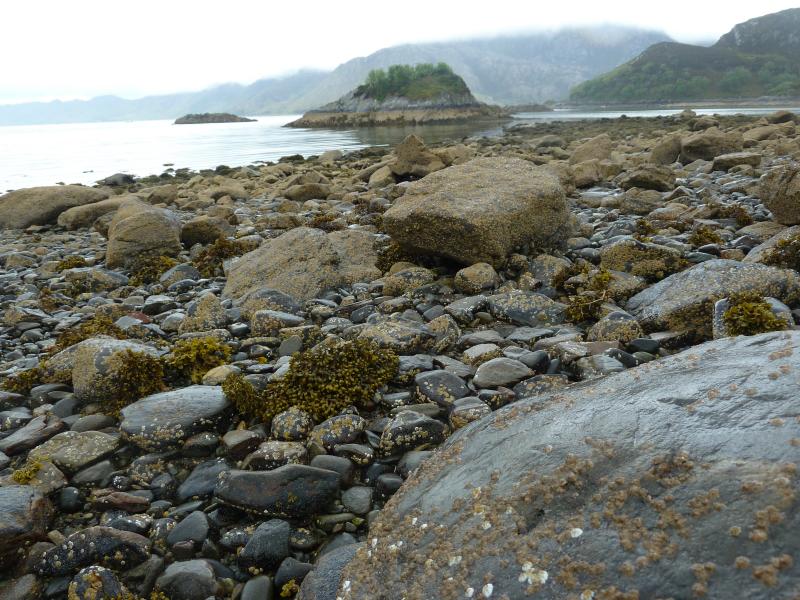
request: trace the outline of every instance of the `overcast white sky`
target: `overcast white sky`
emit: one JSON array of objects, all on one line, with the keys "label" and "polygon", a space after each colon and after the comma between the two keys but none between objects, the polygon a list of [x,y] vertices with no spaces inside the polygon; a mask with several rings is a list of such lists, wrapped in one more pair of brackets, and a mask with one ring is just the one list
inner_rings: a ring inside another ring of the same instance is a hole
[{"label": "overcast white sky", "polygon": [[248,83],[265,76],[288,73],[304,67],[330,69],[351,58],[366,55],[381,48],[406,42],[442,40],[549,29],[572,25],[624,24],[662,30],[677,40],[688,42],[715,39],[740,21],[798,5],[799,1],[762,0],[758,3],[708,0],[672,0],[658,3],[639,0],[562,0],[544,3],[527,0],[392,0],[296,0],[288,2],[248,0],[0,0],[0,103],[89,97],[106,93],[132,98],[150,94],[201,89],[210,85],[232,81]]}]

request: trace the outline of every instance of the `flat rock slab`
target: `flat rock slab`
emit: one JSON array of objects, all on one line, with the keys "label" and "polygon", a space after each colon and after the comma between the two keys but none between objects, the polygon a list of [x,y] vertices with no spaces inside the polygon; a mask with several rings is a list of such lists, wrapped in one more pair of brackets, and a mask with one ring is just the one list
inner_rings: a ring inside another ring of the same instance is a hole
[{"label": "flat rock slab", "polygon": [[327,234],[321,230],[304,227],[298,227],[265,242],[257,249],[244,255],[231,263],[224,291],[225,297],[240,298],[264,288],[281,291],[303,301],[319,296],[324,290],[362,281],[370,281],[379,277],[382,272],[374,265],[378,255],[374,249],[374,235],[362,230],[342,230]]},{"label": "flat rock slab", "polygon": [[343,570],[339,595],[349,600],[373,598],[528,598],[693,598],[699,589],[708,598],[791,598],[800,579],[797,494],[800,427],[796,394],[800,381],[800,332],[778,332],[714,341],[615,375],[509,405],[458,431],[417,470],[390,501],[370,528],[370,541]]},{"label": "flat rock slab", "polygon": [[233,470],[221,475],[215,491],[216,497],[223,502],[237,508],[270,516],[287,517],[303,517],[319,513],[335,498],[339,491],[340,475],[336,472],[303,465],[284,465],[271,471],[249,471]]},{"label": "flat rock slab", "polygon": [[191,386],[186,388],[155,394],[144,398],[122,409],[122,421],[119,428],[123,436],[145,450],[157,450],[176,446],[190,436],[198,432],[214,428],[229,406],[221,388],[212,386]]},{"label": "flat rock slab", "polygon": [[4,569],[10,567],[19,557],[17,550],[26,542],[45,538],[51,512],[51,505],[44,495],[30,486],[11,485],[6,487],[0,487],[0,566]]},{"label": "flat rock slab", "polygon": [[66,431],[55,436],[49,440],[33,449],[29,454],[29,459],[44,461],[49,460],[59,468],[69,473],[73,473],[113,452],[119,445],[119,436],[93,431],[80,432],[72,431]]}]

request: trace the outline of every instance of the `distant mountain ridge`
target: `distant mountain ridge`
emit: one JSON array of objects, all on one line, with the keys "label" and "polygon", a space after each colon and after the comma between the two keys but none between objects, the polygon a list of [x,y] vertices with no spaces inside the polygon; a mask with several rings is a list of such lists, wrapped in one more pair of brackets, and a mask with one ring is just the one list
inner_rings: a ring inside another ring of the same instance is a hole
[{"label": "distant mountain ridge", "polygon": [[742,99],[766,96],[800,96],[800,8],[794,8],[752,19],[737,25],[710,47],[668,42],[655,44],[635,58],[611,71],[576,86],[571,93],[571,100],[578,102],[624,103],[629,102],[655,102],[712,99]]},{"label": "distant mountain ridge", "polygon": [[670,40],[664,33],[624,27],[603,26],[483,39],[404,45],[382,49],[368,56],[349,60],[330,72],[305,70],[286,77],[262,79],[249,85],[227,84],[196,92],[154,96],[133,100],[104,96],[85,101],[34,103],[0,106],[0,125],[148,119],[173,119],[185,113],[226,112],[244,115],[301,113],[333,101],[359,85],[371,70],[401,64],[446,62],[461,76],[479,100],[496,104],[523,104],[566,98],[570,88],[632,58],[654,43]]}]

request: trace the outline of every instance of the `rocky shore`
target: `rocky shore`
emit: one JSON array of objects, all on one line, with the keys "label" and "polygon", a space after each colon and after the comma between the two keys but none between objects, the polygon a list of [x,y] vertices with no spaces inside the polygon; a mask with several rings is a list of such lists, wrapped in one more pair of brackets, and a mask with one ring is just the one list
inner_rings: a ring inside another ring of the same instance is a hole
[{"label": "rocky shore", "polygon": [[510,128],[501,137],[468,139],[430,147],[413,135],[395,147],[288,157],[275,164],[131,179],[110,177],[104,185],[30,188],[0,196],[0,381],[0,598],[8,599],[128,600],[458,598],[793,598],[800,588],[798,488],[800,353],[800,116],[781,111],[765,117],[695,115],[689,111],[672,117],[539,124]]}]

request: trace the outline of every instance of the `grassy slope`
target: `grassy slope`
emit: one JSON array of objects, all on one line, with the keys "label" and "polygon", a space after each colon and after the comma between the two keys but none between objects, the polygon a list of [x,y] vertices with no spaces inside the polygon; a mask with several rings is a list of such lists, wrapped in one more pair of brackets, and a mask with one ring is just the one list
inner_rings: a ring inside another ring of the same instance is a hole
[{"label": "grassy slope", "polygon": [[791,9],[740,24],[713,46],[707,47],[667,42],[653,45],[636,58],[605,74],[576,86],[570,96],[573,101],[604,102],[630,102],[750,98],[762,96],[800,96],[800,61],[798,57],[798,35],[800,31],[800,9]]}]

